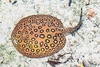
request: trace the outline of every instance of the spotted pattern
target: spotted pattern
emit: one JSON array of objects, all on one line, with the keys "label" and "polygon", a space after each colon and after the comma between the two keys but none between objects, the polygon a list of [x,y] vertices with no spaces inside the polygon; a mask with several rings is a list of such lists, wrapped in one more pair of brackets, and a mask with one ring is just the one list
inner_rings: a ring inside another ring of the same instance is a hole
[{"label": "spotted pattern", "polygon": [[64,47],[66,42],[65,36],[63,32],[64,32],[64,28],[62,22],[58,19],[55,17],[48,15],[31,15],[33,16],[29,16],[22,19],[18,22],[13,31],[11,35],[12,42],[13,44],[20,53],[28,57],[33,58],[39,58],[43,57],[50,56],[56,53]]}]

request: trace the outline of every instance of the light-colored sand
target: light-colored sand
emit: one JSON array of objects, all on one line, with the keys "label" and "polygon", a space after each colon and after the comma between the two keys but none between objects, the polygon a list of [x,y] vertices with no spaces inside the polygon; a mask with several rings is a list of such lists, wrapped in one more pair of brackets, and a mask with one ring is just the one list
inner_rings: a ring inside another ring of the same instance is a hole
[{"label": "light-colored sand", "polygon": [[[17,0],[17,2],[16,3],[12,5],[12,3],[16,0],[10,0],[11,2],[10,4],[9,0],[0,0],[0,67],[53,67],[48,63],[46,61],[51,58],[57,58],[57,55],[65,53],[72,53],[72,54],[73,59],[69,59],[67,62],[62,64],[56,65],[56,67],[88,67],[86,66],[93,67],[100,67],[100,0],[90,0],[90,5],[86,6],[85,4],[89,3],[88,2],[88,0],[73,0],[70,8],[68,5],[69,0]],[[71,23],[73,27],[74,26],[78,23],[79,19],[80,12],[81,6],[83,9],[83,24],[79,30],[72,35],[65,36],[67,41],[65,47],[60,51],[56,54],[52,56],[43,58],[37,58],[39,59],[33,58],[28,58],[22,55],[16,50],[11,41],[11,33],[13,29],[19,20],[24,17],[35,14],[49,14],[58,18],[61,20],[65,27],[71,27]],[[66,61],[71,55],[71,54],[66,54],[62,59],[61,57],[60,61]],[[94,10],[94,14],[92,18],[88,19],[88,14],[90,14],[90,10],[88,9],[90,9]],[[81,65],[83,64],[83,61],[85,66]]]}]

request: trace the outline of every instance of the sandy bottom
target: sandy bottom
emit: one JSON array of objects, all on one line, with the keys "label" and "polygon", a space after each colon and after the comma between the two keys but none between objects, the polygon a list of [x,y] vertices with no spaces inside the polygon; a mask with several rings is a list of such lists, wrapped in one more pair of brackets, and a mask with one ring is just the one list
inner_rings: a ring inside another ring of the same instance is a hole
[{"label": "sandy bottom", "polygon": [[[72,0],[71,6],[67,5],[69,4],[69,0],[0,0],[0,67],[52,67],[48,62],[47,64],[48,59],[52,59],[57,58],[59,54],[61,54],[68,53],[59,59],[59,62],[62,62],[67,61],[64,63],[55,65],[55,67],[100,67],[100,0],[90,0],[90,2],[87,1],[89,0]],[[71,34],[65,37],[67,41],[65,47],[57,53],[49,57],[39,58],[28,58],[24,56],[17,51],[13,45],[11,41],[11,33],[15,26],[21,18],[31,15],[42,14],[48,14],[56,17],[60,19],[64,25],[65,27],[69,27],[74,26],[78,23],[79,19],[80,11],[81,8],[83,8],[83,24],[79,30],[72,35]]]}]

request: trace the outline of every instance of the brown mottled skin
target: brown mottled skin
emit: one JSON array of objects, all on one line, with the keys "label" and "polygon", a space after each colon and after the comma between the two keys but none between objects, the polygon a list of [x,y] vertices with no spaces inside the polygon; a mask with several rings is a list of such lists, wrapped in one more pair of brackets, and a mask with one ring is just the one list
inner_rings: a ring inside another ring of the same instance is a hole
[{"label": "brown mottled skin", "polygon": [[12,42],[13,44],[19,52],[25,56],[32,58],[39,58],[53,55],[54,54],[61,50],[65,45],[66,41],[65,34],[68,33],[72,33],[78,30],[82,24],[82,9],[81,11],[80,20],[78,24],[74,27],[65,28],[62,23],[58,18],[48,15],[34,15],[26,17],[20,20],[14,29],[11,35]]}]

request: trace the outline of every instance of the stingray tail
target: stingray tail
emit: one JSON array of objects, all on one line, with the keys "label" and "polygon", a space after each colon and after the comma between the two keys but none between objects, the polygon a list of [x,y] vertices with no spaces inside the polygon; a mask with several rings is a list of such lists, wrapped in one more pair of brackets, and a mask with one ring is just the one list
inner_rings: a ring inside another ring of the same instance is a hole
[{"label": "stingray tail", "polygon": [[81,7],[81,11],[79,23],[74,27],[70,27],[65,29],[65,33],[66,32],[71,34],[75,32],[81,27],[82,23],[82,9]]}]

